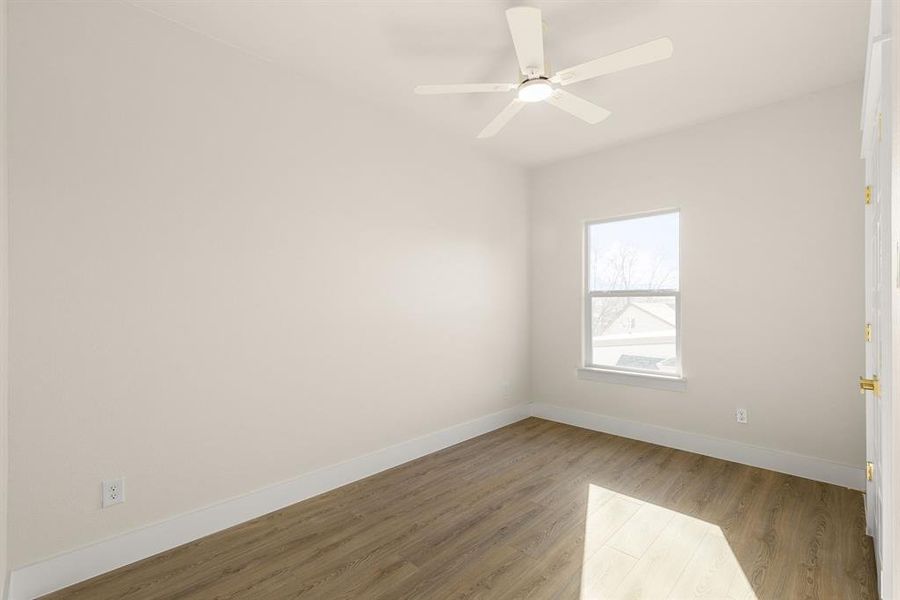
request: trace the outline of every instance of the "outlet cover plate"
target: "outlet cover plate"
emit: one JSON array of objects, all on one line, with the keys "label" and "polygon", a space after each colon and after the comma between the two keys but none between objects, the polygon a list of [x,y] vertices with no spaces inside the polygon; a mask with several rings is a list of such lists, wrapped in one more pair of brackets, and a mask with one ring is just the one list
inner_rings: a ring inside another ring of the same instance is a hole
[{"label": "outlet cover plate", "polygon": [[124,480],[124,476],[119,478],[102,481],[102,507],[105,508],[125,501]]},{"label": "outlet cover plate", "polygon": [[743,408],[737,408],[735,414],[737,423],[746,424],[748,423],[748,413],[747,409]]}]

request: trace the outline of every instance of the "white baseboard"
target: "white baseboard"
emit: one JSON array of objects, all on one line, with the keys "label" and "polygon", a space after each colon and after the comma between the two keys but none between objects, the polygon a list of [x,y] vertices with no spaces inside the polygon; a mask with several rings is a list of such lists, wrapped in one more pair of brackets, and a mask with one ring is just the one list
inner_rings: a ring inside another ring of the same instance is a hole
[{"label": "white baseboard", "polygon": [[799,454],[755,446],[731,440],[703,435],[639,422],[620,419],[599,414],[550,404],[536,403],[531,405],[532,416],[687,451],[757,467],[859,490],[865,490],[865,469]]},{"label": "white baseboard", "polygon": [[549,404],[539,403],[514,407],[417,438],[268,487],[154,524],[14,570],[9,577],[8,600],[29,600],[137,561],[257,517],[515,422],[530,415],[558,422],[657,444],[860,490],[865,488],[865,469],[813,457],[755,446],[729,440],[657,426]]},{"label": "white baseboard", "polygon": [[157,523],[14,570],[9,578],[8,600],[29,600],[126,565],[287,506],[523,419],[529,416],[529,406],[524,404],[388,447],[384,449],[302,475],[294,479],[271,486]]}]

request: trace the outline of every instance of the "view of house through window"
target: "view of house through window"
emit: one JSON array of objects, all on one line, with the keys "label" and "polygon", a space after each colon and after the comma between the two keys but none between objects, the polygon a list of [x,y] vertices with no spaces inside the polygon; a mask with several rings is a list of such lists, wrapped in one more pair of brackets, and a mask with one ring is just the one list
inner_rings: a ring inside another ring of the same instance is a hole
[{"label": "view of house through window", "polygon": [[677,210],[588,224],[586,232],[587,250],[587,272],[585,360],[587,366],[664,375],[681,375],[678,337],[679,299],[679,215]]}]

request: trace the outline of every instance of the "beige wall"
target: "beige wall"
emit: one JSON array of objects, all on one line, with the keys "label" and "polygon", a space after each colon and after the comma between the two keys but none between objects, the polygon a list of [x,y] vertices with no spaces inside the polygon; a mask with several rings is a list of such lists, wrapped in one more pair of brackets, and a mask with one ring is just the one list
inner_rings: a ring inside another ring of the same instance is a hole
[{"label": "beige wall", "polygon": [[[551,166],[536,173],[532,203],[532,387],[534,400],[826,459],[859,467],[864,461],[864,404],[856,389],[856,379],[863,371],[863,175],[858,132],[860,84],[852,84]],[[578,380],[575,371],[581,360],[582,222],[663,208],[681,208],[683,362],[688,384],[685,393]],[[739,406],[749,409],[749,424],[737,425],[733,411]]]},{"label": "beige wall", "polygon": [[[864,454],[863,407],[854,384],[863,367],[862,176],[857,133],[859,85],[847,86],[536,170],[529,191],[523,171],[448,145],[401,117],[281,70],[123,3],[19,3],[11,10],[11,407],[11,565],[15,567],[531,399],[858,465]],[[582,221],[672,206],[681,208],[685,394],[579,380]],[[126,476],[127,503],[100,511],[99,480]],[[749,408],[750,424],[734,423],[735,407]],[[531,289],[529,294],[528,194],[531,198]]]},{"label": "beige wall", "polygon": [[[14,317],[11,330],[11,565],[15,567],[522,402],[527,396],[527,207],[523,172],[447,145],[407,121],[266,64],[124,3],[38,3],[11,5],[11,304]],[[100,511],[100,480],[125,475],[127,503]]]},{"label": "beige wall", "polygon": [[7,92],[7,0],[0,0],[0,598],[4,598],[8,569],[7,518],[8,496],[8,388],[9,384],[8,367],[8,211],[7,184],[6,104]]}]

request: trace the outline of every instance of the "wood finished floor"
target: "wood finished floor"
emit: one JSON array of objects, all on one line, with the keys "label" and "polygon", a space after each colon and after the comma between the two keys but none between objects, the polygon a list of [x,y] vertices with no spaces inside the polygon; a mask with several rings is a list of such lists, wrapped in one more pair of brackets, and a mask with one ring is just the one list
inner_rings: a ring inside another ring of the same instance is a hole
[{"label": "wood finished floor", "polygon": [[847,489],[530,417],[523,421],[47,596],[52,600],[153,599],[499,599],[640,598],[647,599],[875,599],[873,551],[865,530],[862,494]]}]

